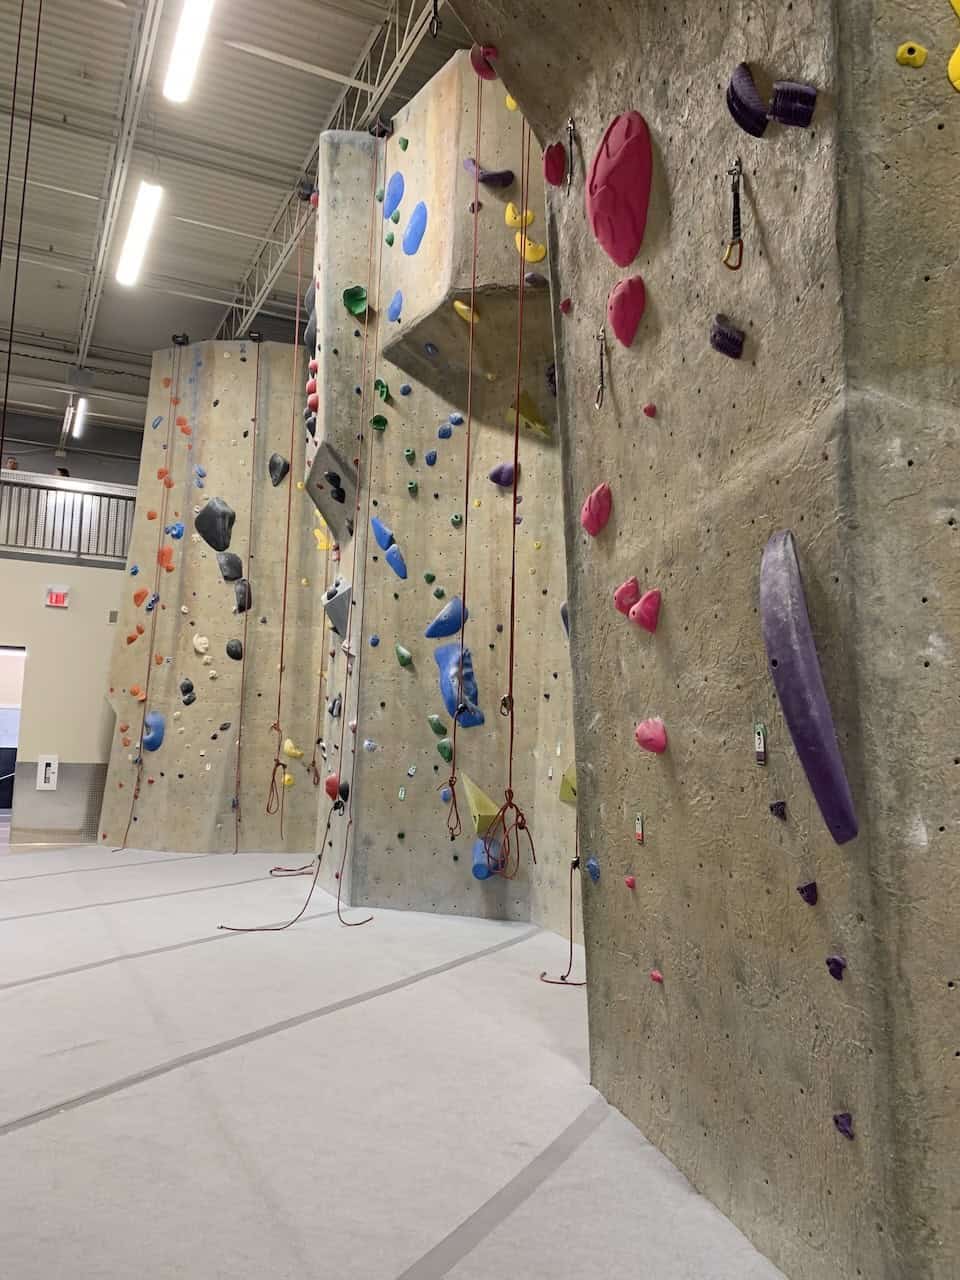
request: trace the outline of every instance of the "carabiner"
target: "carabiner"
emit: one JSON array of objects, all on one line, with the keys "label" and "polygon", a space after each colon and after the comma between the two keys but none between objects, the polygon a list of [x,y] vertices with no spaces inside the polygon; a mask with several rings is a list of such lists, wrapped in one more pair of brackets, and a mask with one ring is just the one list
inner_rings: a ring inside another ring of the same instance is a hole
[{"label": "carabiner", "polygon": [[742,161],[738,155],[733,167],[726,171],[731,178],[732,208],[732,234],[727,243],[722,260],[724,266],[733,271],[740,271],[743,260],[743,246],[741,216],[740,189],[742,174]]}]

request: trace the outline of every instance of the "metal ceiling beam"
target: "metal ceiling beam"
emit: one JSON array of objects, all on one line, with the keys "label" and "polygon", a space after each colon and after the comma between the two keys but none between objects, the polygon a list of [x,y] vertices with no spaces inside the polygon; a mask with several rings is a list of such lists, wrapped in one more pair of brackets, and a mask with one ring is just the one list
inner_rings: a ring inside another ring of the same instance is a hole
[{"label": "metal ceiling beam", "polygon": [[226,46],[233,49],[291,69],[300,71],[318,78],[326,79],[346,86],[368,91],[372,91],[373,87],[349,76],[266,49],[262,47],[234,41],[225,41]]},{"label": "metal ceiling beam", "polygon": [[[328,119],[320,125],[319,134],[329,128],[364,129],[377,116],[415,52],[428,34],[433,10],[432,0],[392,0],[386,20],[373,30],[351,76],[368,87],[346,86]],[[264,243],[260,246],[215,334],[218,339],[235,339],[245,336],[256,316],[263,307],[312,217],[312,207],[303,203],[296,189],[287,198],[275,217]],[[302,170],[312,179],[317,171],[320,146],[315,144]]]},{"label": "metal ceiling beam", "polygon": [[[129,392],[111,390],[95,385],[86,389],[80,388],[75,384],[53,379],[45,379],[11,373],[11,385],[36,390],[46,390],[67,395],[77,395],[78,391],[86,394],[89,399],[106,400],[128,406],[140,413],[147,399],[146,393],[140,394]],[[15,397],[11,395],[11,403],[17,403]]]},{"label": "metal ceiling beam", "polygon": [[107,266],[119,217],[132,157],[136,132],[147,90],[163,7],[163,0],[145,0],[144,6],[137,16],[132,34],[120,116],[119,134],[111,158],[110,169],[105,188],[92,272],[82,304],[77,350],[77,364],[82,367],[89,352],[104,284]]},{"label": "metal ceiling beam", "polygon": [[[94,371],[149,380],[153,360],[148,357],[141,362],[126,361],[122,356],[98,355],[90,354],[86,367]],[[12,353],[13,357],[54,363],[72,367],[74,358],[73,351],[64,347],[18,339],[15,333]],[[5,345],[9,337],[9,331],[0,331],[0,340]]]}]

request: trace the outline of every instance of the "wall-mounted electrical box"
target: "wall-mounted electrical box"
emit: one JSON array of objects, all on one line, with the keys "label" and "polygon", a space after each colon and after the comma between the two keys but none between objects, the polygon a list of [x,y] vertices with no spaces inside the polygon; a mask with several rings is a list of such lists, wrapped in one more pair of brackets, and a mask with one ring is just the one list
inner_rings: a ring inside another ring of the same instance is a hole
[{"label": "wall-mounted electrical box", "polygon": [[42,755],[38,757],[36,790],[57,790],[58,768],[58,755]]}]

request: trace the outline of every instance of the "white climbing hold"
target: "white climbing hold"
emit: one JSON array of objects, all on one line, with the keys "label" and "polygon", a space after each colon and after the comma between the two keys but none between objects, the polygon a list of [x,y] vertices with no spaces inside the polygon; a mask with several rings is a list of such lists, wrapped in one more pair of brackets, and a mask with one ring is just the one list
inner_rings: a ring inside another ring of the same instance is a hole
[{"label": "white climbing hold", "polygon": [[194,635],[192,640],[194,651],[199,655],[207,654],[209,647],[209,638],[204,635]]}]

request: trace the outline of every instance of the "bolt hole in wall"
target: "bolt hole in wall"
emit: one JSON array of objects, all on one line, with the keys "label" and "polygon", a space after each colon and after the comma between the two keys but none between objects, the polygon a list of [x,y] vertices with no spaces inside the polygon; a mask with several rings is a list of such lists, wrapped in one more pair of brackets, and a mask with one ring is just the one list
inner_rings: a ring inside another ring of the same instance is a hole
[{"label": "bolt hole in wall", "polygon": [[14,776],[16,765],[23,680],[27,651],[22,646],[0,646],[0,849],[9,845],[10,814],[12,809]]}]

